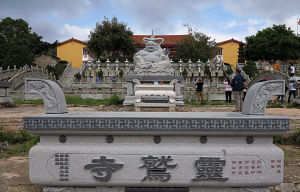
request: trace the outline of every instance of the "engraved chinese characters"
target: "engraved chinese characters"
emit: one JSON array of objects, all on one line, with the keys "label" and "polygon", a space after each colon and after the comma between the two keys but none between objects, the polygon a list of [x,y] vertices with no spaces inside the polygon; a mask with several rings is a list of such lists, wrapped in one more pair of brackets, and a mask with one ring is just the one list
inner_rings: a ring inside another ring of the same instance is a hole
[{"label": "engraved chinese characters", "polygon": [[200,157],[195,163],[195,167],[197,168],[197,172],[196,177],[192,180],[194,181],[209,180],[226,181],[229,179],[223,177],[223,168],[225,165],[225,160],[220,159],[222,158],[214,157]]},{"label": "engraved chinese characters", "polygon": [[141,180],[143,181],[148,180],[152,181],[153,180],[157,180],[165,182],[169,180],[171,177],[171,176],[170,172],[167,172],[167,169],[172,168],[174,168],[178,165],[176,164],[168,164],[168,162],[172,161],[171,156],[162,156],[158,157],[150,156],[146,156],[148,157],[144,157],[140,158],[143,160],[144,165],[143,165],[139,168],[146,168],[146,173],[147,175]]},{"label": "engraved chinese characters", "polygon": [[[170,155],[148,155],[140,158],[141,165],[136,167],[136,169],[145,170],[145,175],[139,180],[145,182],[167,182],[171,180],[172,174],[177,175],[177,169],[179,158],[177,161]],[[205,181],[221,181],[225,182],[229,179],[223,175],[223,170],[225,166],[225,160],[219,157],[199,157],[198,159],[194,159],[194,164],[192,160],[189,165],[195,170],[196,174],[190,171],[186,172],[188,176],[190,181],[198,182]],[[126,167],[126,163],[115,163],[121,160],[110,159],[105,156],[101,156],[100,159],[93,159],[91,164],[88,164],[84,166],[85,169],[90,170],[96,180],[104,182],[110,181],[113,173],[119,170],[120,172],[122,168],[129,169]],[[136,170],[131,167],[130,170],[134,172]]]},{"label": "engraved chinese characters", "polygon": [[88,164],[83,167],[86,169],[91,169],[91,172],[95,172],[96,174],[92,176],[97,180],[102,181],[108,181],[111,179],[112,173],[123,167],[123,164],[121,164],[115,163],[115,160],[113,159],[107,159],[106,156],[101,156],[100,159],[94,159],[92,160],[92,164]]},{"label": "engraved chinese characters", "polygon": [[68,181],[69,179],[69,154],[65,153],[59,153],[55,154],[55,165],[59,167],[59,180],[62,181]]}]

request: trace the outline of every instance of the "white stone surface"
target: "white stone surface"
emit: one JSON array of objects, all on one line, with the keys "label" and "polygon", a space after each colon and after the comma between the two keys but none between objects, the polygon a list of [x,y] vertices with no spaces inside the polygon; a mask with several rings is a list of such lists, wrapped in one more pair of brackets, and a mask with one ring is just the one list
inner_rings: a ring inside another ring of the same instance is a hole
[{"label": "white stone surface", "polygon": [[[170,61],[168,57],[163,51],[160,46],[164,41],[164,39],[162,38],[155,38],[152,34],[151,38],[143,37],[143,41],[145,44],[145,48],[134,54],[134,62],[135,66],[134,73],[138,75],[172,75],[174,74],[174,70],[172,68]],[[162,41],[158,43],[156,41]]]},{"label": "white stone surface", "polygon": [[99,94],[93,93],[95,94],[80,94],[80,98],[83,99],[88,99],[86,98],[98,100],[103,100],[103,94]]},{"label": "white stone surface", "polygon": [[169,103],[175,103],[175,99],[176,93],[172,90],[174,90],[174,85],[136,85],[135,98],[135,103],[139,103],[142,101],[142,97],[145,96],[163,96],[168,97]]},{"label": "white stone surface", "polygon": [[[114,186],[165,187],[251,187],[265,187],[277,185],[281,183],[283,178],[283,153],[281,149],[270,143],[265,143],[263,149],[261,144],[210,144],[202,144],[193,140],[186,143],[177,138],[177,143],[165,141],[160,144],[155,144],[150,139],[141,144],[136,140],[130,140],[126,139],[119,143],[117,138],[113,144],[102,143],[100,140],[98,144],[90,144],[82,142],[78,143],[74,142],[62,144],[57,142],[43,143],[33,147],[30,151],[30,178],[31,182],[38,185],[53,186]],[[168,182],[148,181],[141,181],[146,175],[146,168],[140,168],[143,164],[141,158],[148,155],[159,156],[171,156],[172,160],[170,164],[176,163],[177,167],[173,169],[166,170],[171,173],[171,178]],[[223,177],[229,179],[226,181],[192,181],[196,174],[195,161],[201,157],[219,157],[226,161],[223,171]],[[123,164],[123,167],[112,174],[111,180],[107,182],[102,182],[93,178],[94,173],[84,168],[85,165],[91,163],[93,159],[99,159],[101,155],[108,158],[115,159],[117,163]],[[69,181],[59,181],[59,166],[55,165],[55,154],[69,154],[68,168],[69,166]],[[253,160],[254,169],[251,168]],[[81,141],[82,137],[76,141]],[[253,169],[254,173],[250,174]],[[239,169],[240,165],[243,168]],[[250,172],[246,173],[247,169]],[[142,136],[140,139],[144,140]]]}]

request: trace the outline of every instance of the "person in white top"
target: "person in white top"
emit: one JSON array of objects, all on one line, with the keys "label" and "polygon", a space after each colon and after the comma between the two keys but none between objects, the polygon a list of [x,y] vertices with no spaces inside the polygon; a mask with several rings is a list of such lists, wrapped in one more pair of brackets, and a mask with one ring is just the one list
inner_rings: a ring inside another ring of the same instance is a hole
[{"label": "person in white top", "polygon": [[231,99],[232,91],[231,83],[229,78],[228,78],[226,79],[225,79],[223,83],[225,84],[225,91],[226,103],[231,103]]},{"label": "person in white top", "polygon": [[292,77],[294,76],[295,72],[295,66],[294,68],[293,63],[290,63],[289,68],[289,76]]},{"label": "person in white top", "polygon": [[289,82],[288,88],[289,92],[288,103],[290,103],[290,98],[293,93],[293,95],[295,99],[296,88],[294,86],[294,81],[292,80],[290,84]]}]

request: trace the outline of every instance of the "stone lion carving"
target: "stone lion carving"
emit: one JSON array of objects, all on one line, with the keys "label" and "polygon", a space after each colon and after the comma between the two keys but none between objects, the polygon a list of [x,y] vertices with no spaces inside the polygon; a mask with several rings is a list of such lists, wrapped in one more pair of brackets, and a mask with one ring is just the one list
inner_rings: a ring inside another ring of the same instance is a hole
[{"label": "stone lion carving", "polygon": [[[138,75],[173,75],[174,71],[171,66],[171,65],[170,61],[168,57],[161,48],[160,45],[164,42],[163,38],[156,38],[152,35],[151,38],[143,37],[143,41],[145,44],[145,49],[142,50],[138,52],[134,55],[134,60],[135,68],[134,73]],[[162,41],[158,43],[157,42],[158,40]]]}]

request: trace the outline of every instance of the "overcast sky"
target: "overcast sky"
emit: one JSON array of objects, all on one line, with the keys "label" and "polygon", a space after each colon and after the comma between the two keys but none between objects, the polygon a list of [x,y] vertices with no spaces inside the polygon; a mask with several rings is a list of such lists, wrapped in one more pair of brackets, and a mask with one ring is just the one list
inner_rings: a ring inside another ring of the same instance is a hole
[{"label": "overcast sky", "polygon": [[125,23],[136,34],[151,34],[152,28],[155,34],[188,34],[188,29],[183,25],[188,25],[206,34],[214,39],[218,42],[233,38],[244,41],[244,37],[255,34],[257,31],[276,24],[285,24],[296,32],[297,16],[300,18],[300,0],[193,0],[0,0],[0,20],[6,17],[21,18],[28,22],[33,31],[42,36],[44,41],[53,42],[56,40],[63,41],[73,37],[83,41],[88,40],[89,33],[95,26],[97,21],[101,22],[105,16],[110,19],[115,16],[121,21]]}]

